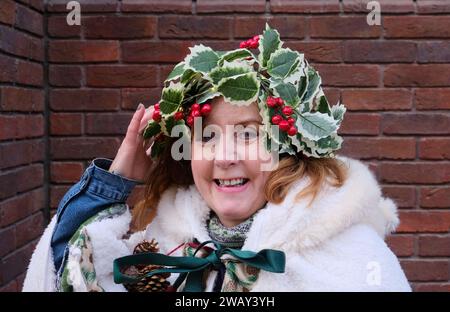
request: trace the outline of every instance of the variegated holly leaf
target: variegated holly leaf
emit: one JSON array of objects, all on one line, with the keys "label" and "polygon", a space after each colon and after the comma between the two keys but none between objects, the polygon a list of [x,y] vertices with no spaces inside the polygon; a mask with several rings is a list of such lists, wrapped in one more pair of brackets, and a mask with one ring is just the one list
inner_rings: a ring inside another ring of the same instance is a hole
[{"label": "variegated holly leaf", "polygon": [[266,67],[272,53],[281,48],[283,42],[280,40],[280,36],[277,30],[273,29],[266,23],[266,28],[259,40],[259,47],[260,54],[259,52],[258,58],[260,65],[264,68]]},{"label": "variegated holly leaf", "polygon": [[184,67],[185,63],[183,62],[181,62],[176,65],[168,76],[165,81],[166,82],[178,79],[184,73],[186,69]]},{"label": "variegated holly leaf", "polygon": [[248,64],[241,62],[235,61],[230,63],[226,62],[223,66],[215,68],[207,75],[212,79],[212,80],[214,84],[218,85],[221,79],[239,75],[242,74],[250,72],[252,69]]},{"label": "variegated holly leaf", "polygon": [[242,48],[234,50],[228,51],[221,56],[219,60],[219,66],[221,66],[225,61],[230,62],[235,60],[244,59],[249,57],[254,58],[254,56],[250,50]]},{"label": "variegated holly leaf", "polygon": [[308,82],[305,94],[304,95],[301,99],[302,102],[312,103],[312,101],[315,95],[319,92],[321,83],[321,78],[316,70],[315,70],[311,67],[309,67],[308,72]]},{"label": "variegated holly leaf", "polygon": [[161,113],[166,115],[175,112],[180,106],[183,100],[184,96],[183,92],[184,90],[184,85],[181,83],[175,83],[171,82],[169,86],[163,89],[160,103],[160,107]]},{"label": "variegated holly leaf", "polygon": [[279,84],[275,86],[276,95],[280,97],[289,105],[295,108],[299,104],[300,100],[298,96],[296,87],[293,84],[289,83],[279,83]]},{"label": "variegated holly leaf", "polygon": [[286,77],[296,70],[300,63],[300,54],[291,50],[288,48],[281,48],[272,53],[267,63],[267,71],[271,77],[274,77],[282,79]]},{"label": "variegated holly leaf", "polygon": [[328,153],[334,150],[337,150],[341,148],[341,145],[343,141],[343,139],[335,133],[332,133],[332,134],[324,138],[322,138],[317,141],[318,151],[318,152],[323,153]]},{"label": "variegated holly leaf", "polygon": [[331,111],[330,106],[322,89],[321,89],[317,95],[315,101],[317,109],[316,110],[321,113],[328,114],[330,117],[331,115]]},{"label": "variegated holly leaf", "polygon": [[221,96],[221,93],[216,91],[213,90],[215,89],[211,89],[211,90],[203,94],[198,97],[197,96],[196,102],[200,104],[201,104],[207,101],[216,97]]},{"label": "variegated holly leaf", "polygon": [[159,133],[161,130],[161,126],[158,124],[160,123],[154,122],[153,120],[149,122],[144,130],[143,135],[144,139],[147,139],[152,137]]},{"label": "variegated holly leaf", "polygon": [[260,84],[257,78],[256,72],[252,72],[221,79],[216,90],[221,93],[224,97],[225,101],[230,102],[235,105],[241,106],[244,105],[249,105],[256,100],[259,92]]},{"label": "variegated holly leaf", "polygon": [[331,113],[333,117],[337,122],[338,127],[341,123],[343,119],[344,115],[346,111],[346,107],[338,102],[339,103],[331,107]]},{"label": "variegated holly leaf", "polygon": [[296,122],[296,126],[300,133],[305,137],[315,141],[329,135],[338,129],[336,122],[332,117],[325,114],[320,113],[316,112],[312,113],[307,112],[300,115]]},{"label": "variegated holly leaf", "polygon": [[175,118],[173,116],[169,116],[169,117],[162,120],[161,123],[161,131],[167,136],[171,136],[172,128],[177,125],[181,125],[185,123],[184,122],[183,120],[175,120]]},{"label": "variegated holly leaf", "polygon": [[201,44],[190,48],[191,53],[186,57],[184,61],[186,67],[203,73],[207,73],[217,66],[219,59],[219,55],[213,50],[209,47],[205,46]]}]

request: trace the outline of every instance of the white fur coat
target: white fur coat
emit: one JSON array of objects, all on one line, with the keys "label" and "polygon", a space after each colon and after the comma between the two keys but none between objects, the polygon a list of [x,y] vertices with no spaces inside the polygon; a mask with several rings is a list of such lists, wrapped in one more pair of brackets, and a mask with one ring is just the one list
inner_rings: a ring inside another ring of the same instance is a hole
[{"label": "white fur coat", "polygon": [[[399,222],[395,204],[391,199],[382,197],[380,188],[374,176],[363,162],[342,156],[338,156],[349,168],[348,178],[341,188],[325,186],[310,208],[306,207],[309,199],[294,202],[294,196],[308,184],[308,177],[297,181],[281,204],[269,204],[256,215],[242,250],[256,251],[267,248],[282,250],[286,255],[285,273],[272,273],[261,270],[252,291],[411,291],[410,287],[396,257],[384,242],[385,236],[394,230]],[[113,282],[112,265],[115,258],[131,254],[134,246],[141,240],[155,238],[159,243],[161,252],[166,253],[182,243],[196,238],[201,242],[210,239],[205,224],[209,214],[209,209],[194,185],[189,188],[170,188],[163,195],[157,210],[157,214],[145,231],[135,233],[127,240],[120,239],[127,231],[131,217],[129,210],[121,216],[88,225],[87,230],[90,236],[94,252],[94,264],[99,284],[107,291],[125,291],[124,287]],[[50,244],[51,236],[56,222],[54,217],[41,238],[31,259],[24,284],[23,291],[55,291],[55,272]],[[211,291],[216,272],[212,271],[207,281],[206,291]],[[170,281],[174,281],[179,274],[172,274]],[[181,255],[181,248],[171,255]]]}]

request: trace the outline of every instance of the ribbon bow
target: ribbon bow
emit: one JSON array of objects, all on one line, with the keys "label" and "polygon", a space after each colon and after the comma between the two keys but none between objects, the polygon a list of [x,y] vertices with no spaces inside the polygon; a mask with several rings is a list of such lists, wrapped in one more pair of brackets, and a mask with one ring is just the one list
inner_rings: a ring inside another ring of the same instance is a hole
[{"label": "ribbon bow", "polygon": [[[217,269],[222,265],[221,257],[226,254],[230,255],[240,261],[245,263],[250,266],[267,271],[275,273],[284,273],[285,267],[285,255],[282,251],[270,249],[264,249],[256,253],[252,251],[246,251],[238,249],[229,248],[225,248],[216,242],[212,241],[205,241],[198,246],[193,256],[170,256],[159,253],[150,252],[131,255],[115,259],[113,265],[114,281],[116,284],[129,283],[135,283],[146,277],[150,277],[156,274],[165,273],[181,273],[174,285],[176,289],[186,278],[186,283],[183,291],[188,292],[199,292],[204,291],[202,283],[202,278],[204,271],[210,267]],[[151,272],[138,276],[132,276],[122,273],[122,269],[127,266],[136,265],[150,265],[148,264],[167,266],[171,267],[152,270]],[[211,251],[205,258],[195,257],[195,254],[204,246],[212,242],[216,248]]]}]

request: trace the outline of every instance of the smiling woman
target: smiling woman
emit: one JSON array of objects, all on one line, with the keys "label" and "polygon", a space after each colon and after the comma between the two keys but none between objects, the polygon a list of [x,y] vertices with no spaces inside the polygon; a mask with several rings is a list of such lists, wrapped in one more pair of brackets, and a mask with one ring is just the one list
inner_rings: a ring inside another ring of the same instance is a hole
[{"label": "smiling woman", "polygon": [[[124,140],[114,160],[96,159],[76,185],[63,197],[57,213],[43,235],[33,255],[23,290],[100,291],[409,291],[410,287],[396,257],[382,239],[397,227],[398,221],[394,201],[382,196],[379,184],[366,165],[357,160],[334,154],[341,147],[342,139],[337,133],[345,112],[344,105],[330,106],[322,90],[320,77],[299,52],[283,48],[278,32],[267,25],[263,35],[254,37],[234,51],[215,51],[200,44],[190,49],[191,53],[174,68],[165,82],[160,102],[147,110],[140,106],[133,117]],[[145,180],[147,186],[144,198],[131,212],[124,203],[136,180]],[[189,160],[174,157],[174,147],[179,140],[188,138]],[[259,48],[257,57],[248,48]],[[174,129],[180,130],[178,136],[172,136]]]}]

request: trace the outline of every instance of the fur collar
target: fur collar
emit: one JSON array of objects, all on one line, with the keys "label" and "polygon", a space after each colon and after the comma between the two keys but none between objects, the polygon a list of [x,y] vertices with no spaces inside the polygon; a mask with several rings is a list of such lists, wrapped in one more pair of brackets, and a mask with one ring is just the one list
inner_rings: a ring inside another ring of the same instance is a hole
[{"label": "fur collar", "polygon": [[[348,176],[343,186],[338,188],[327,185],[321,191],[313,203],[308,208],[309,198],[294,202],[294,196],[308,184],[308,177],[303,178],[294,184],[283,202],[279,204],[270,203],[256,215],[244,245],[243,249],[258,251],[265,248],[299,251],[318,246],[353,225],[360,224],[366,224],[372,227],[382,238],[396,228],[399,222],[397,215],[397,207],[391,199],[382,197],[381,190],[375,177],[365,164],[358,160],[342,156],[337,156],[345,165],[348,169]],[[174,241],[181,242],[196,238],[200,241],[210,240],[206,227],[206,221],[210,210],[193,184],[187,188],[170,188],[164,193],[158,206],[157,213],[154,221],[158,222],[159,228]]]}]

